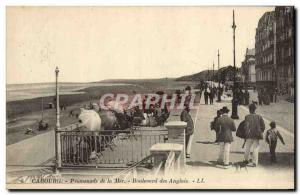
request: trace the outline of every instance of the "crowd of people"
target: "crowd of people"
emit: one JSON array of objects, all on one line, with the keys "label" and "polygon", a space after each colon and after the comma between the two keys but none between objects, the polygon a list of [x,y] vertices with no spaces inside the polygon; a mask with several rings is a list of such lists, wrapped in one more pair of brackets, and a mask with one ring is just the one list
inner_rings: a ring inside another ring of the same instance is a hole
[{"label": "crowd of people", "polygon": [[271,103],[276,103],[278,98],[278,92],[277,88],[273,89],[274,88],[262,88],[258,90],[258,101],[259,105],[269,105]]},{"label": "crowd of people", "polygon": [[[259,150],[262,139],[264,140],[269,144],[270,158],[271,163],[277,163],[276,154],[277,139],[279,139],[283,145],[285,143],[282,136],[276,128],[276,124],[273,120],[269,125],[271,126],[263,137],[266,127],[262,116],[256,113],[257,106],[256,102],[250,102],[249,91],[237,88],[236,94],[237,96],[239,105],[247,105],[249,109],[249,114],[246,115],[244,119],[237,128],[233,119],[227,115],[231,111],[225,106],[221,109],[217,111],[217,115],[211,123],[211,130],[215,131],[216,137],[215,141],[213,141],[219,145],[219,154],[216,163],[219,166],[226,168],[230,167],[230,151],[231,145],[234,141],[233,136],[233,132],[236,132],[236,136],[244,140],[244,144],[242,146],[244,149],[244,156],[241,162],[244,166],[256,167],[259,163]],[[223,88],[218,88],[207,83],[203,83],[199,85],[200,93],[200,99],[203,92],[205,104],[213,104],[218,95],[223,95]],[[187,147],[191,136],[194,132],[194,124],[191,116],[189,112],[190,110],[186,104],[180,116],[181,121],[187,122],[185,142],[186,152],[186,157],[189,159],[190,155],[188,152]],[[276,89],[273,94],[269,91],[261,88],[258,92],[259,96],[259,101],[265,102],[269,100],[260,100],[265,98],[270,100],[270,102],[276,102]],[[225,89],[226,92],[228,89]]]},{"label": "crowd of people", "polygon": [[[256,167],[259,163],[258,160],[260,141],[264,139],[263,134],[266,128],[263,118],[258,114],[255,113],[258,105],[249,102],[249,92],[246,90],[240,90],[236,92],[240,105],[249,105],[249,113],[239,125],[237,129],[233,119],[228,116],[230,110],[225,106],[221,109],[217,111],[217,115],[210,124],[211,130],[215,131],[216,137],[215,141],[213,141],[219,145],[219,155],[216,164],[227,168],[230,166],[230,151],[231,145],[234,141],[233,136],[233,132],[236,132],[236,136],[244,140],[243,149],[244,147],[244,156],[243,163],[248,166]],[[122,126],[122,122],[130,120],[132,125],[146,125],[145,122],[150,126],[163,125],[166,120],[168,119],[170,112],[167,106],[162,109],[160,100],[156,104],[151,104],[149,108],[146,108],[146,101],[147,97],[145,97],[142,102],[142,107],[136,106],[129,111],[131,112],[113,112],[116,117],[116,124],[118,124],[120,129],[128,128],[128,123]],[[191,158],[188,150],[188,146],[190,139],[194,132],[194,123],[190,113],[190,106],[189,98],[186,99],[189,100],[184,103],[184,108],[180,115],[180,120],[187,123],[185,134],[185,145],[186,157]],[[269,144],[270,150],[270,158],[271,162],[276,162],[276,152],[275,154],[278,139],[284,144],[285,144],[282,136],[276,128],[276,124],[273,120],[270,124],[270,129],[266,132],[265,141]],[[223,92],[223,88],[219,88],[204,82],[200,87],[200,100],[202,93],[204,96],[205,104],[213,104],[215,99],[219,95],[221,96]],[[184,91],[178,94],[186,93],[191,94],[191,87],[187,86]],[[259,95],[266,92],[262,91]],[[252,151],[253,155],[249,155]]]},{"label": "crowd of people", "polygon": [[213,105],[214,101],[214,99],[218,97],[218,96],[222,96],[223,92],[223,88],[221,86],[220,88],[208,83],[202,83],[199,85],[200,93],[200,100],[203,92],[205,103],[207,105]]},{"label": "crowd of people", "polygon": [[[221,110],[217,110],[216,116],[210,124],[211,130],[215,131],[216,137],[214,142],[219,145],[219,155],[216,164],[226,168],[230,166],[230,148],[233,141],[234,143],[233,132],[236,132],[237,137],[244,139],[244,143],[242,147],[244,148],[244,158],[242,162],[245,166],[255,167],[259,164],[258,160],[260,141],[264,139],[268,143],[270,151],[270,160],[273,164],[277,161],[275,152],[278,138],[282,144],[285,144],[282,136],[276,128],[276,124],[274,120],[269,124],[270,128],[266,133],[264,138],[263,136],[266,128],[262,116],[256,113],[257,105],[268,105],[272,102],[277,102],[277,89],[258,89],[258,103],[254,101],[250,102],[250,95],[248,89],[243,90],[242,87],[237,87],[235,92],[238,101],[238,105],[246,105],[249,109],[249,114],[245,116],[244,120],[239,125],[237,129],[234,122],[228,115],[230,111],[225,105]],[[214,99],[218,96],[218,92],[222,96],[223,90],[207,83],[205,83],[200,86],[200,94],[203,90],[205,104],[213,104]],[[225,91],[228,91],[227,87]]]}]

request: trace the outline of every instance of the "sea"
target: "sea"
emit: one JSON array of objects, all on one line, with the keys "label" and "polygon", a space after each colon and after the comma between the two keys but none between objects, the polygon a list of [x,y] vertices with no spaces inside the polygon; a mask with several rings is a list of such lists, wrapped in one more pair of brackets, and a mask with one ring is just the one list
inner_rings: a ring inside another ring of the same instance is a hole
[{"label": "sea", "polygon": [[[7,84],[6,87],[6,102],[22,100],[36,98],[41,97],[54,96],[55,94],[55,83],[33,83],[29,84]],[[59,86],[59,91],[60,95],[73,94],[80,94],[85,92],[79,91],[77,91],[88,87],[101,86],[106,86],[127,85],[129,84],[117,83],[104,83],[98,82],[96,83],[60,83]]]}]

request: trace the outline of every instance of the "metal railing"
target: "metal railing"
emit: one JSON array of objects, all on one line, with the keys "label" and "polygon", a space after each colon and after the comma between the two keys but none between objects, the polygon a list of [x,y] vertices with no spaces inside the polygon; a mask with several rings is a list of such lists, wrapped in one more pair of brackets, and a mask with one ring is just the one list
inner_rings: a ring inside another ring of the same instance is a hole
[{"label": "metal railing", "polygon": [[[139,129],[122,131],[118,130],[107,130],[96,132],[95,131],[69,130],[60,130],[62,167],[84,166],[95,167],[102,167],[113,166],[128,167],[150,155],[149,149],[153,144],[166,142],[167,138],[167,130],[143,130]],[[151,163],[151,158],[148,163]]]}]

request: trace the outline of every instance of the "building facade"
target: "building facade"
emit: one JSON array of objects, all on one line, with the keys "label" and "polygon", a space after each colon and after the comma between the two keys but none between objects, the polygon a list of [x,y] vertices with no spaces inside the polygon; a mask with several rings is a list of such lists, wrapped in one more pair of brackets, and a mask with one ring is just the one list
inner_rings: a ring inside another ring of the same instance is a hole
[{"label": "building facade", "polygon": [[256,86],[259,88],[269,88],[273,89],[277,88],[278,93],[281,95],[287,95],[294,96],[294,73],[295,69],[294,50],[295,33],[294,32],[294,8],[289,6],[277,6],[274,11],[266,12],[260,19],[256,30],[255,43],[255,58],[256,64],[255,68],[256,72]]},{"label": "building facade", "polygon": [[270,12],[266,12],[260,19],[256,30],[255,43],[255,53],[256,67],[255,65],[256,73],[256,85],[258,88],[275,87],[275,76],[276,72],[274,64],[274,57],[275,53],[274,44],[274,29],[275,15],[274,11]]},{"label": "building facade", "polygon": [[246,51],[245,58],[243,62],[242,61],[241,71],[242,77],[242,81],[246,84],[244,85],[250,86],[254,86],[256,83],[256,72],[255,65],[256,67],[255,54],[255,48],[251,49],[248,49],[247,47]]},{"label": "building facade", "polygon": [[293,7],[279,6],[275,8],[275,36],[276,34],[275,41],[276,45],[275,49],[276,49],[275,63],[277,71],[277,87],[280,94],[288,94],[292,96],[294,95],[294,73],[295,69],[294,50],[295,35],[294,32],[294,11]]}]

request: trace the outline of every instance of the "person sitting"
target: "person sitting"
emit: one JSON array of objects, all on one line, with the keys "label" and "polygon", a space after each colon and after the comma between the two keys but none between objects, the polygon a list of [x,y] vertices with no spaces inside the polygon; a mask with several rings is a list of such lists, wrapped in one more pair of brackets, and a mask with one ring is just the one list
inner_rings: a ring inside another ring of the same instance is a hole
[{"label": "person sitting", "polygon": [[163,121],[162,113],[162,109],[161,109],[159,104],[156,104],[154,110],[154,115],[153,115],[157,123],[157,125],[162,125]]},{"label": "person sitting", "polygon": [[147,114],[149,121],[148,126],[152,127],[156,127],[157,126],[157,122],[155,118],[155,114],[156,110],[154,109],[156,109],[154,105],[152,104],[151,103],[149,110]]},{"label": "person sitting", "polygon": [[169,118],[170,114],[170,112],[167,105],[165,103],[164,109],[162,109],[162,121],[163,123]]},{"label": "person sitting", "polygon": [[31,128],[27,128],[25,134],[35,134],[35,131]]},{"label": "person sitting", "polygon": [[136,106],[134,109],[133,116],[133,122],[132,120],[133,125],[141,125],[142,121],[145,119],[142,111],[139,107],[140,106]]},{"label": "person sitting", "polygon": [[42,120],[40,120],[39,123],[39,131],[46,130],[48,129],[48,123]]}]

